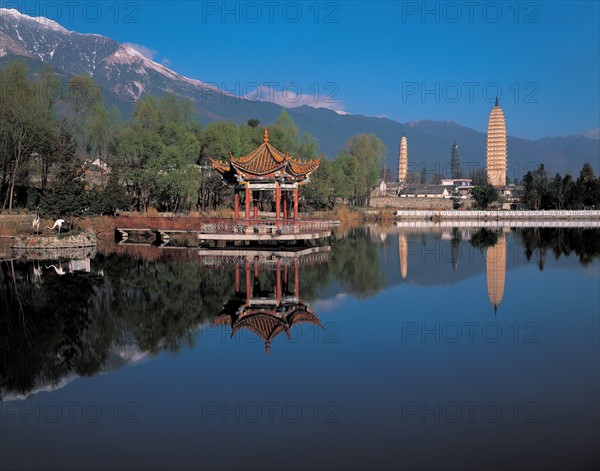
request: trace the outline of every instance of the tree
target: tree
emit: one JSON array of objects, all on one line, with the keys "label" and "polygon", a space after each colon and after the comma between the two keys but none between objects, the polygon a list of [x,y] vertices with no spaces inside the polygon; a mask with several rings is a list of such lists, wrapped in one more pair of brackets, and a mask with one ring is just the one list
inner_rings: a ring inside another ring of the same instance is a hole
[{"label": "tree", "polygon": [[486,185],[479,185],[474,187],[472,191],[472,195],[479,209],[485,210],[494,202],[498,201],[499,197],[499,193],[497,189],[489,183],[484,184]]},{"label": "tree", "polygon": [[102,99],[101,89],[89,75],[77,75],[70,79],[67,85],[68,91],[68,104],[71,110],[70,117],[70,122],[71,128],[77,139],[80,148],[83,154],[84,144],[84,122],[91,111]]},{"label": "tree", "polygon": [[38,84],[27,79],[27,68],[20,61],[12,64],[5,70],[0,71],[0,82],[3,88],[0,103],[0,162],[2,169],[0,184],[0,193],[3,197],[2,207],[12,211],[14,204],[15,187],[20,180],[26,179],[29,168],[29,162],[32,156],[48,152],[54,120],[53,103],[47,94],[39,93]]},{"label": "tree", "polygon": [[387,149],[381,140],[374,134],[357,134],[348,140],[345,147],[341,152],[336,159],[336,164],[340,166],[339,170],[343,176],[343,180],[338,183],[344,187],[342,193],[353,205],[362,206],[368,203],[372,190],[378,185],[379,172],[381,165],[387,154]]},{"label": "tree", "polygon": [[[160,98],[147,97],[136,104],[136,108],[129,125],[124,128],[116,139],[116,165],[119,169],[129,196],[135,208],[144,211],[151,207],[167,211],[176,211],[189,210],[196,202],[203,168],[198,163],[201,158],[201,133],[199,125],[194,119],[193,108],[189,100],[183,100],[170,93]],[[236,133],[237,127],[232,125]]]},{"label": "tree", "polygon": [[596,208],[600,206],[600,180],[595,174],[590,164],[586,162],[584,165],[576,182],[576,191],[579,196],[581,204],[584,208]]},{"label": "tree", "polygon": [[572,193],[575,186],[571,176],[568,173],[564,178],[558,173],[557,173],[551,183],[550,186],[551,199],[552,209],[556,209],[561,210],[569,207],[573,197]]},{"label": "tree", "polygon": [[75,138],[66,121],[62,119],[56,132],[54,140],[54,150],[58,156],[58,169],[50,189],[43,196],[41,200],[41,209],[44,214],[55,217],[70,218],[82,215],[89,202],[85,187],[82,168],[76,156],[77,146]]},{"label": "tree", "polygon": [[98,102],[92,106],[88,115],[84,118],[83,127],[83,134],[86,153],[92,157],[96,157],[106,161],[108,160],[109,150],[114,144],[120,125],[120,116],[117,108],[112,108],[110,111],[103,102]]},{"label": "tree", "polygon": [[254,118],[247,120],[247,125],[253,128],[257,128],[260,123],[260,120],[255,118]]},{"label": "tree", "polygon": [[130,200],[124,188],[122,183],[120,183],[118,177],[113,173],[111,175],[105,188],[101,190],[94,189],[90,192],[89,199],[89,209],[88,214],[114,214],[116,210],[124,210],[128,208],[130,204]]},{"label": "tree", "polygon": [[459,209],[462,205],[461,200],[461,194],[458,188],[456,186],[452,192],[451,197],[454,211],[455,210]]},{"label": "tree", "polygon": [[322,159],[319,167],[311,176],[311,184],[302,186],[302,196],[309,206],[316,209],[332,209],[335,205],[337,197],[339,197],[340,167],[335,161],[330,161],[326,159]]},{"label": "tree", "polygon": [[546,171],[544,165],[540,164],[537,170],[527,172],[523,179],[524,195],[523,200],[529,208],[533,210],[545,209],[551,206],[550,187]]},{"label": "tree", "polygon": [[422,184],[426,184],[427,182],[427,167],[428,166],[424,165],[420,173],[420,183]]},{"label": "tree", "polygon": [[475,186],[479,186],[484,185],[488,183],[487,174],[486,170],[483,168],[474,168],[472,172],[470,177],[472,180],[472,184]]}]

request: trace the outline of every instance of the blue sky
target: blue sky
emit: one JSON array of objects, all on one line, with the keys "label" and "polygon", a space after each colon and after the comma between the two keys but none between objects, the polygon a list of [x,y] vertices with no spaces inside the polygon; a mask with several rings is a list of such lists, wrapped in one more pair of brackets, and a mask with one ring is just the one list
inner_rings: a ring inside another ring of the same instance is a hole
[{"label": "blue sky", "polygon": [[[505,112],[509,134],[525,138],[577,134],[600,125],[600,2],[361,2],[357,1],[315,2],[258,1],[254,2],[187,1],[85,2],[42,2],[2,1],[4,6],[16,8],[27,14],[48,16],[69,29],[105,35],[119,41],[137,44],[153,59],[186,76],[213,83],[229,91],[256,94],[257,85],[265,98],[269,88],[286,89],[287,104],[294,101],[313,104],[317,101],[351,113],[385,117],[402,122],[425,119],[449,120],[483,131],[497,90]],[[306,96],[293,98],[295,92]]]}]

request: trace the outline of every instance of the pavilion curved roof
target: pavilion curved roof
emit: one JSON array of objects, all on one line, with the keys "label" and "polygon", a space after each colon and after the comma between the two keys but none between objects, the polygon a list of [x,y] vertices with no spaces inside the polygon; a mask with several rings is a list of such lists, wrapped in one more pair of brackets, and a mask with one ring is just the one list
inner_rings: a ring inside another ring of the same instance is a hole
[{"label": "pavilion curved roof", "polygon": [[265,129],[262,144],[248,154],[242,157],[234,157],[230,152],[230,161],[226,162],[210,159],[214,169],[227,178],[236,175],[244,179],[255,177],[262,178],[269,176],[275,177],[276,174],[296,180],[301,180],[307,178],[313,171],[317,169],[320,163],[320,158],[308,161],[303,161],[292,158],[286,151],[285,155],[269,143],[268,130]]}]

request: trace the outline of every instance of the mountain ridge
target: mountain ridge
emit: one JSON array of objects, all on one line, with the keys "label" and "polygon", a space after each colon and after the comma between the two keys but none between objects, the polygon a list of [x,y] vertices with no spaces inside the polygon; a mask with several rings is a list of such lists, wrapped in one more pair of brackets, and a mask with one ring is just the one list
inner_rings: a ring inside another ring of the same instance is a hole
[{"label": "mountain ridge", "polygon": [[[48,64],[66,79],[69,75],[84,74],[90,75],[106,93],[107,99],[116,103],[127,116],[132,112],[134,103],[145,93],[158,96],[170,92],[193,101],[200,122],[205,125],[213,121],[226,120],[242,123],[253,117],[264,123],[274,122],[283,108],[278,104],[235,96],[199,80],[186,77],[148,58],[127,43],[122,43],[98,34],[69,31],[54,21],[43,17],[30,17],[19,12],[0,8],[0,67],[20,58],[27,58],[34,69]],[[341,114],[331,109],[304,105],[286,109],[302,131],[311,134],[319,144],[319,151],[331,157],[337,154],[348,138],[357,133],[374,133],[385,143],[388,150],[387,167],[395,169],[399,140],[403,132],[408,136],[410,172],[418,172],[426,166],[428,172],[448,174],[449,170],[451,146],[455,140],[459,144],[461,164],[468,170],[485,165],[485,134],[450,120],[439,121],[423,120],[402,123],[383,117],[374,117],[358,114]],[[551,137],[533,140],[508,135],[508,172],[511,179],[522,177],[525,171],[543,163],[552,172],[558,171],[576,173],[585,162],[590,162],[596,172],[600,172],[600,140],[580,135]],[[489,110],[481,111],[486,120]]]}]

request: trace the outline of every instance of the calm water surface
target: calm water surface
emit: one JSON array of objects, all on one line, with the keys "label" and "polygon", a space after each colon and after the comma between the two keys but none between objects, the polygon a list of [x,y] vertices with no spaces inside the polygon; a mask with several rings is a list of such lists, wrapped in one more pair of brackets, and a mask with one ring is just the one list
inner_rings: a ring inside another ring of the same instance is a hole
[{"label": "calm water surface", "polygon": [[71,258],[40,254],[0,264],[0,469],[157,469],[598,469],[600,434],[600,234],[598,229],[533,229],[492,231],[479,229],[415,230],[376,226],[339,232],[327,245],[284,251],[221,252],[130,244],[97,253],[73,254]]}]

